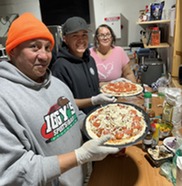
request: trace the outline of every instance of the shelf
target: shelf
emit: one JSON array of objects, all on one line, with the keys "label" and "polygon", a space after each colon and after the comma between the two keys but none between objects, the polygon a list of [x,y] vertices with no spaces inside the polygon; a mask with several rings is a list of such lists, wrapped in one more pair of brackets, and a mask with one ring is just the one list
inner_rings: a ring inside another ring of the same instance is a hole
[{"label": "shelf", "polygon": [[[147,28],[148,25],[161,24],[165,24],[163,25],[170,23],[170,20],[155,20],[153,21],[149,21],[137,22],[137,24],[144,27],[145,28]],[[147,41],[146,42],[146,38],[142,38],[142,41],[144,45],[144,48],[168,48],[171,46],[166,42],[160,43],[160,45],[154,45],[156,46],[150,45],[146,45]]]},{"label": "shelf", "polygon": [[150,45],[148,45],[144,44],[144,47],[147,48],[169,48],[169,44],[167,43],[160,43],[160,45],[154,45],[156,46]]},{"label": "shelf", "polygon": [[163,43],[160,43],[160,45],[146,45],[146,38],[142,38],[142,41],[144,45],[144,48],[169,48],[170,46],[167,42]]},{"label": "shelf", "polygon": [[170,20],[155,20],[153,21],[149,21],[137,22],[137,24],[142,25],[156,24],[165,24],[170,23]]}]

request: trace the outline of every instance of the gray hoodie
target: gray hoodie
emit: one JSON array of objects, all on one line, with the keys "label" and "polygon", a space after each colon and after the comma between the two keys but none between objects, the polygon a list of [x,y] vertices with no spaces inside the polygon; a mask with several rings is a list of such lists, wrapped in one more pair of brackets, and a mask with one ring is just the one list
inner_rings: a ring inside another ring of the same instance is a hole
[{"label": "gray hoodie", "polygon": [[0,185],[25,186],[49,185],[53,186],[57,185],[72,186],[81,186],[83,182],[83,170],[81,166],[72,169],[62,174],[59,167],[58,160],[56,155],[69,152],[81,146],[82,142],[81,132],[80,130],[83,124],[84,114],[78,110],[71,92],[67,86],[59,80],[52,76],[50,71],[48,71],[45,81],[42,83],[35,82],[22,73],[14,66],[8,62],[2,61],[4,62],[0,62]]}]

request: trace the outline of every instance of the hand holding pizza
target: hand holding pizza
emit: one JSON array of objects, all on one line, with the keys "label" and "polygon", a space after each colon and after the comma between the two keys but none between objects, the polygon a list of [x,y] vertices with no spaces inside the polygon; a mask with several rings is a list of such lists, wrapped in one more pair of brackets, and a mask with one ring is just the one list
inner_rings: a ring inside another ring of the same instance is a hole
[{"label": "hand holding pizza", "polygon": [[107,94],[102,93],[95,96],[92,96],[91,99],[92,105],[99,105],[109,103],[117,101],[116,100],[116,98],[112,96]]},{"label": "hand holding pizza", "polygon": [[118,152],[119,152],[120,149],[116,147],[114,147],[104,146],[103,144],[110,139],[111,136],[110,135],[106,135],[100,138],[96,139],[94,139],[90,140],[83,144],[80,148],[75,150],[76,158],[79,166],[87,162],[92,161],[98,161],[103,159],[109,154],[114,154]]}]

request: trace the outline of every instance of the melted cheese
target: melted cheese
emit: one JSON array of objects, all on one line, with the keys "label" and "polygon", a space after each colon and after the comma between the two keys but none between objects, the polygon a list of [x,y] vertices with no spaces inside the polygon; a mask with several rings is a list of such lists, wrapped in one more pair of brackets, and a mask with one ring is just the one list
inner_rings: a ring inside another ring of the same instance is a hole
[{"label": "melted cheese", "polygon": [[[143,114],[132,106],[124,104],[117,103],[115,104],[109,104],[95,111],[87,118],[86,123],[86,129],[89,134],[92,138],[95,138],[104,135],[108,132],[108,133],[113,135],[113,139],[116,139],[115,135],[119,133],[122,133],[122,139],[129,139],[134,138],[134,140],[137,139],[133,136],[138,136],[144,133],[144,132],[146,128],[146,124],[144,120]],[[142,126],[140,129],[135,126],[139,125]],[[139,118],[140,122],[134,120],[138,118]]]}]

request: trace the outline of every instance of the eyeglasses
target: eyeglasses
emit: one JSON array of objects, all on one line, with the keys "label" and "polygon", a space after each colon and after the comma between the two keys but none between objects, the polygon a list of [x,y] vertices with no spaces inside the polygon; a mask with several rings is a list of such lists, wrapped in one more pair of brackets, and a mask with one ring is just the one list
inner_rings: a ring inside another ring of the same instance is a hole
[{"label": "eyeglasses", "polygon": [[98,34],[98,38],[103,39],[109,39],[113,36],[112,35],[108,33],[109,34]]}]

